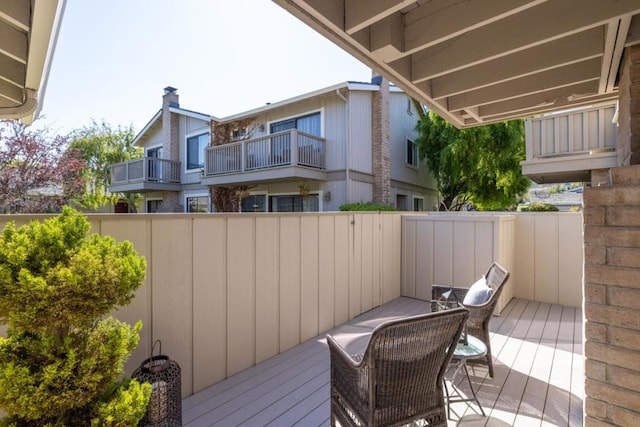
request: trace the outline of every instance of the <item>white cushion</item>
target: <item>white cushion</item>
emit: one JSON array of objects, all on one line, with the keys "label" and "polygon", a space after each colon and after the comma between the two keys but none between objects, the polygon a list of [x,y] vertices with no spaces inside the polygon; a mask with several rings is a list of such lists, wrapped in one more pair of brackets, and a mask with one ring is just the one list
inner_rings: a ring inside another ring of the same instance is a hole
[{"label": "white cushion", "polygon": [[484,277],[482,277],[471,286],[465,296],[463,301],[463,305],[480,305],[486,303],[491,297],[493,290],[488,286]]}]

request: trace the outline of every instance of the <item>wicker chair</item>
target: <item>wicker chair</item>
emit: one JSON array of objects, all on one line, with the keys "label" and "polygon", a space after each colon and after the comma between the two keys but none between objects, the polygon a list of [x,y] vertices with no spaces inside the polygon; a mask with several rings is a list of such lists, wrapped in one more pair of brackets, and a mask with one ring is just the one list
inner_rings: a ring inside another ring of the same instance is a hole
[{"label": "wicker chair", "polygon": [[426,420],[426,426],[447,426],[447,422],[443,389],[443,378],[469,312],[462,307],[437,313],[431,313],[389,321],[380,325],[373,331],[363,356],[352,357],[328,334],[327,339],[331,357],[331,421],[333,426],[337,420],[343,426],[397,426],[407,424],[414,420]]},{"label": "wicker chair", "polygon": [[[487,345],[487,354],[485,358],[469,360],[468,363],[476,363],[488,365],[490,378],[494,378],[494,372],[490,341],[489,327],[489,323],[502,290],[510,275],[511,274],[496,262],[492,263],[484,277],[486,278],[487,284],[493,291],[490,299],[482,305],[464,305],[470,312],[469,319],[466,326],[466,332],[479,338]],[[435,302],[441,297],[444,292],[451,290],[451,286],[432,285],[432,311],[436,309]],[[469,288],[462,288],[454,287],[453,289],[459,301],[463,300]]]}]

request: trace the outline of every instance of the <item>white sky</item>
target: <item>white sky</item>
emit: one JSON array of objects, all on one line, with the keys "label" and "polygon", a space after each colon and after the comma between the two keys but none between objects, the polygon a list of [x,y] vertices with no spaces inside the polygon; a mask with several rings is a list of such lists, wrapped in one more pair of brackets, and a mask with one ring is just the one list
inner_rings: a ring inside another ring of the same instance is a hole
[{"label": "white sky", "polygon": [[369,82],[371,73],[369,69],[270,0],[68,0],[52,64],[41,115],[45,116],[44,122],[55,131],[67,132],[90,124],[92,119],[106,121],[113,126],[132,124],[138,132],[160,107],[164,87],[171,86],[178,88],[180,107],[220,117],[231,115],[349,80]]}]

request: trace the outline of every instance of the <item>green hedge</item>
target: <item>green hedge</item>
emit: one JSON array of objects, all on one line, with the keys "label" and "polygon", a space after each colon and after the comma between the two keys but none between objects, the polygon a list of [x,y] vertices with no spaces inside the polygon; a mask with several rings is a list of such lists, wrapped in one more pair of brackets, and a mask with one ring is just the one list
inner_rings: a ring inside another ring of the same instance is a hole
[{"label": "green hedge", "polygon": [[356,203],[350,203],[344,204],[339,207],[340,211],[394,211],[398,210],[393,206],[370,202],[358,202]]},{"label": "green hedge", "polygon": [[553,205],[542,203],[533,203],[529,205],[520,205],[517,210],[520,212],[556,212],[560,210],[557,207]]}]

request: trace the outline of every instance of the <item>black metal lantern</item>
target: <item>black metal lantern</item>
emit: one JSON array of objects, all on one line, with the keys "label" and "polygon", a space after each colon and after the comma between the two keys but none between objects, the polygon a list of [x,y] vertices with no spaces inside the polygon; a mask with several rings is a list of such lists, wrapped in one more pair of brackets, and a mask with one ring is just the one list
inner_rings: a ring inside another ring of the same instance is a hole
[{"label": "black metal lantern", "polygon": [[436,309],[437,311],[446,310],[452,308],[457,308],[459,305],[459,301],[454,289],[453,284],[448,291],[442,293],[436,302],[437,307]]},{"label": "black metal lantern", "polygon": [[[178,364],[162,353],[160,340],[156,340],[152,348],[152,356],[144,360],[138,368],[133,372],[132,377],[139,381],[151,384],[152,391],[147,410],[139,425],[146,427],[182,427],[181,390],[181,370]],[[160,355],[153,356],[155,346],[160,343]]]}]

